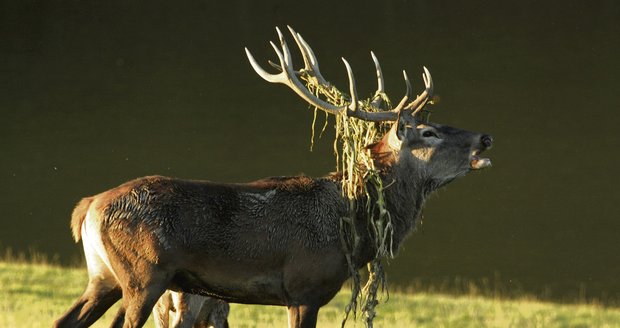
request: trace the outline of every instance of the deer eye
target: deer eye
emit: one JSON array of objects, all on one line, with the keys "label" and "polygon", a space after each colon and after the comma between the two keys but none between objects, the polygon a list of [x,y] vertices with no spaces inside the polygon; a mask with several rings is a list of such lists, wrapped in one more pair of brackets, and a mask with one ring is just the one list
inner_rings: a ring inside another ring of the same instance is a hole
[{"label": "deer eye", "polygon": [[422,137],[429,138],[431,137],[438,138],[438,136],[435,132],[428,130],[426,131],[424,131],[422,135],[424,136]]}]

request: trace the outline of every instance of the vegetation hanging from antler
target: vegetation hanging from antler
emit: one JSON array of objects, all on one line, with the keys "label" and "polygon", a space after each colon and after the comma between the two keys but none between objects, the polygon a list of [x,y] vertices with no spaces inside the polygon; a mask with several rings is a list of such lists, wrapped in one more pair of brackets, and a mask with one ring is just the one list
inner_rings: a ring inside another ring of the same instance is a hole
[{"label": "vegetation hanging from antler", "polygon": [[[366,319],[367,326],[371,327],[375,314],[375,307],[378,303],[377,299],[379,287],[385,286],[385,275],[380,260],[387,257],[393,257],[392,246],[392,225],[383,197],[383,187],[380,172],[375,166],[367,146],[378,141],[385,132],[389,129],[389,125],[381,122],[377,123],[353,118],[346,115],[337,115],[335,124],[336,132],[334,143],[337,170],[342,176],[342,193],[349,202],[349,215],[341,218],[341,242],[346,255],[352,280],[352,293],[350,301],[345,310],[344,326],[350,312],[356,317],[359,304]],[[362,287],[360,275],[355,266],[352,257],[359,245],[360,233],[356,228],[357,210],[359,206],[364,206],[369,216],[375,244],[376,254],[372,262],[368,264],[368,277],[366,284]],[[324,96],[331,102],[341,106],[345,105],[347,98],[336,87],[319,85],[309,74],[302,71],[300,77],[315,94]],[[377,201],[375,205],[370,203],[360,204],[356,201],[363,195],[367,199],[371,199],[368,188],[371,185],[377,192]],[[377,99],[382,99],[389,105],[389,100],[383,92],[376,94]],[[362,107],[371,108],[368,102]]]},{"label": "vegetation hanging from antler", "polygon": [[[263,70],[246,47],[246,53],[251,64],[257,73],[266,80],[273,83],[281,83],[288,86],[303,99],[316,108],[336,116],[336,137],[334,143],[338,173],[342,175],[342,194],[348,201],[349,214],[341,219],[341,239],[352,280],[352,297],[345,311],[344,325],[351,311],[355,317],[359,308],[362,312],[367,326],[372,327],[379,289],[385,286],[386,282],[381,260],[394,257],[392,246],[393,227],[390,214],[386,208],[382,175],[380,168],[375,167],[375,163],[367,146],[379,141],[389,128],[388,122],[397,120],[401,111],[408,111],[412,116],[423,107],[429,99],[432,91],[432,81],[426,68],[423,76],[426,88],[422,95],[408,103],[411,91],[411,86],[406,73],[403,71],[407,89],[406,94],[395,108],[385,92],[382,72],[376,56],[371,52],[377,75],[377,90],[372,98],[364,100],[358,99],[353,73],[347,61],[343,58],[349,80],[349,94],[345,94],[330,83],[321,75],[318,63],[312,50],[299,33],[288,27],[301,52],[304,62],[304,68],[298,71],[293,70],[291,54],[280,30],[276,28],[280,42],[280,48],[271,42],[280,64],[270,63],[281,72],[272,75]],[[375,257],[367,264],[368,278],[363,288],[354,260],[359,249],[361,238],[357,214],[360,209],[365,210],[374,243]]]}]

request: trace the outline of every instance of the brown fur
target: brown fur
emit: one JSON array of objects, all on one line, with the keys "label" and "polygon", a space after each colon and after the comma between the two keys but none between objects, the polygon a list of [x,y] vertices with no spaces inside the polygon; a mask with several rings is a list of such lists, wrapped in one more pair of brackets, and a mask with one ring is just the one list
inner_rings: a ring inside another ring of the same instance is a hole
[{"label": "brown fur", "polygon": [[92,197],[87,197],[80,200],[74,209],[72,213],[71,220],[71,228],[73,237],[75,242],[79,242],[81,238],[81,228],[87,212],[94,198]]}]

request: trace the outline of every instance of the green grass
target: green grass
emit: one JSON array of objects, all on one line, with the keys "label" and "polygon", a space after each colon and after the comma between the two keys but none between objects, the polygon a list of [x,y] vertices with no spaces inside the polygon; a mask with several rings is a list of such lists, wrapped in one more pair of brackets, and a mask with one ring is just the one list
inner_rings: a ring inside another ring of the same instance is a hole
[{"label": "green grass", "polygon": [[[566,305],[542,302],[529,299],[510,300],[489,298],[478,296],[461,296],[457,297],[439,294],[419,293],[414,294],[392,292],[388,302],[382,302],[377,309],[378,315],[375,321],[375,327],[559,327],[620,327],[620,309],[605,307],[594,304]],[[67,268],[46,264],[35,264],[22,261],[0,262],[0,327],[47,327],[67,309],[82,292],[86,282],[87,276],[85,268]],[[286,327],[288,321],[284,307],[254,306],[232,304],[230,322],[232,327]],[[348,291],[343,291],[331,302],[321,309],[319,316],[319,327],[339,327],[343,314],[342,310],[348,299]],[[107,327],[116,311],[116,307],[107,312],[105,316],[96,323],[93,327]],[[355,326],[363,327],[363,323],[358,320]],[[147,327],[153,327],[152,319],[148,321]],[[351,320],[347,326],[353,327],[355,323]]]}]

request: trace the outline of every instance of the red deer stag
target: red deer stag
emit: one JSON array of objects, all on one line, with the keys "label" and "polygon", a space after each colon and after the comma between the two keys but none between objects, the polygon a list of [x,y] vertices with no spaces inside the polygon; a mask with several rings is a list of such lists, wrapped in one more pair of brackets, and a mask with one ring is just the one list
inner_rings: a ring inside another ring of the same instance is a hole
[{"label": "red deer stag", "polygon": [[[301,176],[268,178],[244,184],[230,184],[152,176],[136,179],[94,196],[82,199],[72,213],[71,226],[75,240],[82,239],[89,273],[89,283],[84,293],[56,323],[56,327],[83,327],[92,324],[114,303],[122,297],[122,304],[113,322],[113,327],[141,327],[159,298],[167,289],[215,297],[229,302],[287,306],[290,327],[315,327],[319,309],[335,296],[349,276],[348,262],[340,240],[340,220],[349,214],[348,201],[341,193],[341,175],[333,174],[320,178]],[[263,70],[246,48],[249,61],[258,74],[267,81],[285,84],[311,105],[330,113],[368,121],[393,121],[392,127],[379,142],[369,147],[381,171],[384,186],[383,195],[393,224],[393,245],[395,250],[412,230],[428,195],[440,187],[470,171],[490,166],[490,160],[478,155],[493,144],[491,136],[419,120],[418,114],[432,97],[433,85],[429,71],[424,69],[425,91],[409,102],[409,90],[395,109],[377,112],[362,109],[363,102],[358,100],[353,75],[345,60],[350,86],[349,105],[339,107],[320,99],[303,86],[292,66],[290,52],[279,29],[280,47],[272,45],[279,59],[280,73],[272,75]],[[367,226],[368,214],[365,209],[359,211],[355,221],[360,232],[359,248],[352,258],[352,263],[360,269],[375,256],[373,237]],[[320,74],[315,56],[306,42],[291,29],[292,35],[300,49],[305,63],[304,71],[325,86],[329,84]],[[374,201],[372,192],[369,199],[359,198],[360,203]],[[384,83],[378,73],[380,89]]]}]

